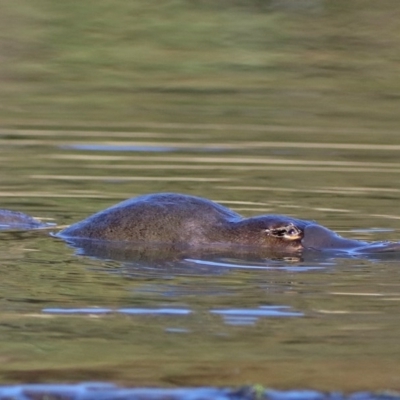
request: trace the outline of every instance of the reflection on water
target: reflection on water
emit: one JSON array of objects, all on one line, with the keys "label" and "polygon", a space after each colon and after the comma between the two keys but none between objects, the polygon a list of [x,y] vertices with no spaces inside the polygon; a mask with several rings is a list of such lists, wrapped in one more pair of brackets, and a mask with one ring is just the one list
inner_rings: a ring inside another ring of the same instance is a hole
[{"label": "reflection on water", "polygon": [[183,309],[176,309],[168,308],[154,309],[132,308],[114,310],[110,309],[102,308],[93,308],[71,309],[51,308],[41,310],[45,313],[56,314],[82,314],[97,315],[113,313],[119,313],[127,315],[187,315],[191,313],[191,310]]},{"label": "reflection on water", "polygon": [[[279,306],[261,306],[256,309],[232,309],[208,310],[212,314],[216,314],[222,316],[226,324],[239,325],[254,325],[260,318],[289,317],[299,317],[305,315],[302,313],[290,311],[290,307],[277,305]],[[70,309],[60,308],[46,308],[41,311],[46,314],[75,315],[97,315],[118,314],[136,316],[144,315],[149,316],[157,316],[161,315],[172,316],[182,316],[191,314],[192,310],[187,309],[169,308],[148,309],[140,308],[122,308],[114,310],[105,308],[74,308]]]},{"label": "reflection on water", "polygon": [[234,268],[234,269],[259,270],[268,270],[275,269],[284,270],[292,272],[302,272],[321,269],[334,265],[333,263],[325,262],[319,262],[318,265],[311,266],[309,265],[289,265],[284,261],[288,259],[288,263],[295,263],[302,260],[300,258],[292,257],[284,257],[281,263],[270,261],[272,260],[266,260],[262,263],[256,264],[252,264],[244,263],[248,260],[236,260],[236,263],[219,261],[200,260],[190,259],[185,259],[190,263],[197,265],[204,265],[211,266],[215,269],[221,270],[226,268],[227,270]]},{"label": "reflection on water", "polygon": [[[107,247],[103,244],[65,243],[48,235],[49,229],[38,232],[1,232],[0,251],[0,281],[2,310],[0,314],[0,377],[3,382],[62,382],[104,380],[139,386],[239,385],[256,383],[281,388],[314,388],[324,390],[374,390],[397,387],[400,371],[399,322],[395,317],[399,312],[399,253],[355,255],[309,253],[299,256],[222,252],[177,255],[168,248],[142,249],[130,246]],[[129,132],[32,130],[9,130],[9,137],[0,138],[1,207],[21,211],[58,224],[51,232],[122,200],[140,194],[163,191],[188,193],[216,200],[247,216],[265,213],[286,214],[299,218],[317,221],[349,238],[368,241],[399,240],[398,211],[400,186],[395,177],[400,170],[397,153],[400,143],[396,135],[372,130],[352,133],[351,139],[330,129],[330,137],[322,137],[317,127],[231,126],[149,124]]]},{"label": "reflection on water", "polygon": [[259,319],[263,317],[270,318],[300,317],[304,315],[303,313],[290,311],[290,307],[284,306],[261,306],[257,309],[228,309],[210,310],[210,312],[219,315],[223,317],[225,323],[229,325],[252,325],[256,323]]},{"label": "reflection on water", "polygon": [[112,151],[143,152],[172,152],[178,150],[174,147],[160,146],[152,146],[148,145],[144,146],[137,145],[135,146],[111,145],[81,144],[83,145],[79,145],[63,146],[67,149],[78,150],[101,151]]}]

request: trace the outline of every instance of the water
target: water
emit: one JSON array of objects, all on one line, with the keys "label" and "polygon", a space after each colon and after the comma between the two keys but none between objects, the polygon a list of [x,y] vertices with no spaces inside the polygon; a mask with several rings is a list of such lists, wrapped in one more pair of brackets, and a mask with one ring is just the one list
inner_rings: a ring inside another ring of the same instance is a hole
[{"label": "water", "polygon": [[[100,259],[77,254],[76,249],[48,235],[59,228],[45,230],[0,232],[0,251],[0,382],[11,383],[104,381],[135,386],[230,386],[257,384],[283,389],[303,388],[344,391],[394,389],[400,386],[400,324],[397,316],[400,312],[400,253],[378,257],[371,256],[257,259],[229,255],[166,261],[161,264],[153,260]],[[188,193],[213,199],[246,216],[268,213],[277,213],[316,221],[349,238],[368,240],[399,240],[400,163],[399,158],[400,140],[397,133],[364,128],[354,134],[334,129],[323,135],[316,126],[300,129],[262,125],[152,124],[148,123],[117,131],[93,129],[44,130],[4,129],[0,130],[1,207],[25,212],[62,227],[124,199],[145,193],[165,191]]]}]

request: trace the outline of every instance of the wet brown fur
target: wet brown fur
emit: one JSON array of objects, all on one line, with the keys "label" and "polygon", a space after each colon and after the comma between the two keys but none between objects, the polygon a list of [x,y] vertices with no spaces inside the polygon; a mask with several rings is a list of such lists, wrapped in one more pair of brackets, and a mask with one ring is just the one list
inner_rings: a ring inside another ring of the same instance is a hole
[{"label": "wet brown fur", "polygon": [[301,246],[301,238],[294,240],[272,236],[266,231],[292,223],[302,230],[309,222],[278,215],[268,215],[250,218],[245,218],[231,210],[221,205],[206,199],[187,195],[168,193],[146,195],[131,199],[125,201],[98,213],[61,231],[58,236],[65,238],[86,238],[117,241],[172,243],[176,244],[180,243],[192,246],[201,246],[219,243],[230,245],[251,246],[298,250]]}]

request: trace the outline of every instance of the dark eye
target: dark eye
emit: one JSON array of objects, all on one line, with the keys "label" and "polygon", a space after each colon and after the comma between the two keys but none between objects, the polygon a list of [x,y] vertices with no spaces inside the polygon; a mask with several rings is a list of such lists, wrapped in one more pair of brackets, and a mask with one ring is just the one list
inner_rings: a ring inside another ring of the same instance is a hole
[{"label": "dark eye", "polygon": [[286,235],[287,234],[291,234],[284,228],[278,228],[276,229],[271,229],[270,232],[273,236],[282,237]]}]

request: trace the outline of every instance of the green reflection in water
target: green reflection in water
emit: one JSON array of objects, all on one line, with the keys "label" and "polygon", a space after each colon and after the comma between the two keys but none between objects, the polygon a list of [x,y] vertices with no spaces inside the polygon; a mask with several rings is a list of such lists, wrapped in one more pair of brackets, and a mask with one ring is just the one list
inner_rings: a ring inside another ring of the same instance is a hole
[{"label": "green reflection in water", "polygon": [[215,2],[184,0],[163,2],[162,7],[156,2],[133,2],[101,0],[84,4],[17,0],[4,6],[0,18],[5,33],[0,40],[3,67],[0,76],[5,101],[0,109],[1,121],[13,124],[40,123],[57,125],[87,123],[129,125],[140,122],[178,122],[288,125],[294,127],[312,126],[348,128],[373,127],[391,129],[397,118],[399,85],[397,55],[399,31],[396,0],[377,2],[368,0],[360,7],[358,3],[338,0],[333,3],[320,0],[308,1],[308,6],[298,7],[299,1],[224,1],[222,6],[216,6]]},{"label": "green reflection in water", "polygon": [[[397,58],[399,32],[396,1],[374,2],[315,2],[316,6],[302,10],[277,6],[278,2],[223,2],[223,8],[209,1],[137,2],[57,2],[16,0],[3,5],[0,20],[5,34],[0,38],[2,103],[0,109],[0,207],[20,210],[64,226],[125,198],[149,192],[172,191],[188,193],[215,199],[246,215],[280,213],[317,221],[349,237],[366,240],[398,239],[399,169],[398,65]],[[283,388],[308,387],[333,390],[357,390],[397,388],[399,372],[399,333],[398,258],[377,262],[360,259],[324,260],[311,266],[299,260],[264,261],[272,269],[238,269],[160,271],[153,268],[129,268],[121,263],[78,256],[62,242],[48,237],[46,232],[0,233],[0,381],[12,382],[109,380],[134,385],[240,385],[254,383]],[[105,307],[115,309],[177,307],[194,311],[188,316],[48,315],[41,311],[50,307],[69,308]],[[209,313],[213,309],[257,309],[263,306],[288,306],[305,317],[280,319],[260,318],[252,325],[228,325],[220,316]],[[168,153],[135,151],[135,146],[175,149]]]}]

